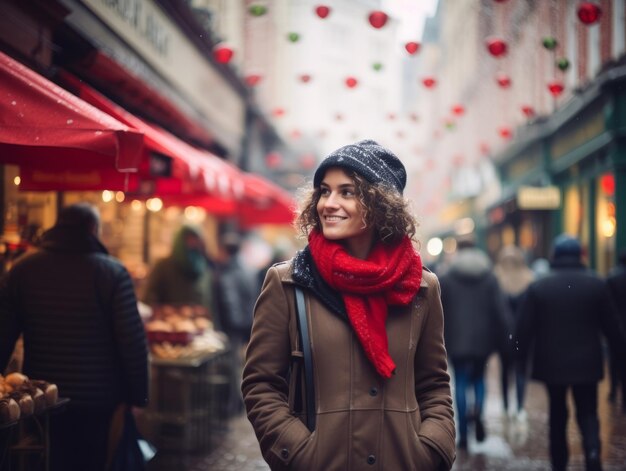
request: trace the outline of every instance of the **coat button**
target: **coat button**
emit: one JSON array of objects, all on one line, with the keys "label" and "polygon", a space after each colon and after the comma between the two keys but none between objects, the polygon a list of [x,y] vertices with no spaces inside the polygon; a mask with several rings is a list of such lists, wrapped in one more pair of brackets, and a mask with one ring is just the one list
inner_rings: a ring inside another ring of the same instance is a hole
[{"label": "coat button", "polygon": [[375,455],[369,455],[367,458],[367,463],[371,465],[375,464],[376,460],[376,459]]},{"label": "coat button", "polygon": [[370,396],[376,396],[378,393],[378,389],[376,387],[372,387],[369,391]]},{"label": "coat button", "polygon": [[289,452],[287,448],[283,448],[280,453],[282,458],[285,459],[287,459],[289,456]]}]

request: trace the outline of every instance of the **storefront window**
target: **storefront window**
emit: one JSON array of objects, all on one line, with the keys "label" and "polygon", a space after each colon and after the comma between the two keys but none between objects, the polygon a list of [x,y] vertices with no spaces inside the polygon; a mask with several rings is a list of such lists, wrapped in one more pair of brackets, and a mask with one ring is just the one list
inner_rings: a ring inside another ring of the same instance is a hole
[{"label": "storefront window", "polygon": [[599,274],[606,275],[611,268],[615,257],[615,236],[616,228],[615,205],[615,182],[613,173],[608,173],[600,176],[597,181],[597,189],[595,201],[596,207],[596,219],[595,223],[596,237],[596,268]]}]

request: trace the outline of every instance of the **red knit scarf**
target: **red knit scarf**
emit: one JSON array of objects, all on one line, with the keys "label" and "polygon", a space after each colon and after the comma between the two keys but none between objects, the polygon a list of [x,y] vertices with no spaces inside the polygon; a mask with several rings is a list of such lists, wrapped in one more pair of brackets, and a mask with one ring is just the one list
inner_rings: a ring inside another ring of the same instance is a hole
[{"label": "red knit scarf", "polygon": [[373,247],[367,259],[363,260],[350,256],[341,244],[327,239],[318,231],[312,231],[309,237],[310,251],[317,268],[322,277],[329,286],[340,292],[344,301],[350,322],[368,358],[382,377],[389,378],[396,367],[388,351],[388,340],[386,332],[386,320],[388,312],[388,305],[408,305],[419,289],[422,275],[422,264],[420,256],[413,247],[409,238],[405,237],[397,244],[390,246],[378,243]]}]

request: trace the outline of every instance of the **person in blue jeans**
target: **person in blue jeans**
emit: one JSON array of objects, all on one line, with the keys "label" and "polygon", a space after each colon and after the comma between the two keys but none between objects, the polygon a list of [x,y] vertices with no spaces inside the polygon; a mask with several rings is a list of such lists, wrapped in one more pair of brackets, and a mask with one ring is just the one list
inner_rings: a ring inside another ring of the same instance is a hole
[{"label": "person in blue jeans", "polygon": [[[503,293],[493,272],[491,261],[485,252],[475,246],[471,240],[460,240],[457,245],[457,252],[451,261],[448,270],[440,277],[445,322],[444,333],[447,352],[454,371],[455,385],[455,401],[458,414],[457,425],[458,445],[460,449],[468,449],[468,425],[471,420],[474,424],[476,440],[480,442],[486,438],[486,432],[482,417],[484,400],[486,390],[484,378],[486,363],[490,354],[502,347],[512,333],[512,319]],[[474,407],[468,413],[467,391],[470,387],[474,392]]]}]

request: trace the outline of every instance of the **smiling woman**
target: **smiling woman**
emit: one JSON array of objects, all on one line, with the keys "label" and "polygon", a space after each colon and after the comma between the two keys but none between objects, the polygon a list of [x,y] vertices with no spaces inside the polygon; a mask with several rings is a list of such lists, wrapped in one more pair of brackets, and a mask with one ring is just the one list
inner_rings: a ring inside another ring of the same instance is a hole
[{"label": "smiling woman", "polygon": [[[296,223],[310,243],[290,261],[270,267],[257,303],[243,377],[242,389],[250,421],[259,439],[264,458],[273,470],[358,470],[377,463],[380,469],[450,470],[455,457],[454,423],[443,337],[443,320],[438,279],[422,267],[421,259],[413,244],[416,223],[402,194],[407,180],[404,165],[391,151],[368,139],[331,152],[314,173],[313,187],[306,194]],[[296,311],[296,293],[302,291],[304,300]],[[305,320],[298,324],[295,311],[304,312]],[[304,364],[306,380],[299,374],[305,354]],[[298,335],[298,325],[304,325],[302,339]]]}]

